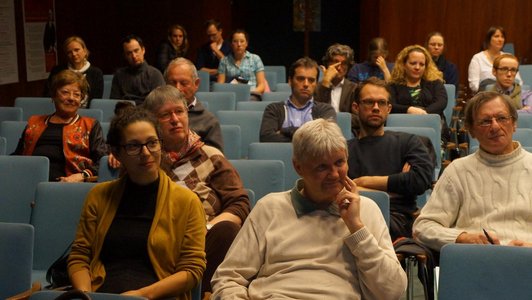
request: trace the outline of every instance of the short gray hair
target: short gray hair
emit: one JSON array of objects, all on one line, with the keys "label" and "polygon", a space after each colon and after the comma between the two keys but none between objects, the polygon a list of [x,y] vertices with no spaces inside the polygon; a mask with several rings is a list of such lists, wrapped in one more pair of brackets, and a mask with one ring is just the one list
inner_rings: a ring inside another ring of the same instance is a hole
[{"label": "short gray hair", "polygon": [[169,85],[165,85],[156,88],[149,93],[145,99],[143,105],[144,108],[152,113],[156,114],[160,108],[160,107],[169,102],[178,104],[182,102],[186,109],[188,105],[186,98],[176,87]]},{"label": "short gray hair", "polygon": [[347,156],[347,143],[339,126],[332,120],[326,120],[320,118],[306,123],[296,130],[292,140],[293,148],[293,160],[300,162],[303,162],[312,159],[321,157],[332,154],[334,151],[345,150]]},{"label": "short gray hair", "polygon": [[486,103],[495,99],[500,98],[504,104],[507,108],[514,122],[517,122],[518,118],[518,113],[516,109],[512,104],[512,102],[509,96],[493,91],[486,91],[477,93],[472,99],[468,100],[464,111],[465,119],[465,125],[466,129],[471,130],[476,120],[475,119],[476,116],[481,107]]},{"label": "short gray hair", "polygon": [[198,72],[195,66],[191,61],[187,59],[182,57],[178,57],[170,62],[165,70],[164,74],[164,78],[167,83],[169,82],[168,75],[168,71],[178,65],[184,65],[188,66],[192,74],[192,80],[194,81],[198,78],[199,78]]}]

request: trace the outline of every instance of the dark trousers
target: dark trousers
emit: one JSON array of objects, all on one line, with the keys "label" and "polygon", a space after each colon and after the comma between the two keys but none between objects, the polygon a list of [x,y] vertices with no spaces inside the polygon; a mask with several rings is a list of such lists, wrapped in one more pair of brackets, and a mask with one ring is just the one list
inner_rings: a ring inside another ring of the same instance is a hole
[{"label": "dark trousers", "polygon": [[217,223],[207,232],[205,249],[206,253],[207,265],[206,269],[203,275],[202,284],[202,294],[205,292],[212,292],[212,288],[210,282],[215,271],[222,261],[241,227],[240,225],[229,221],[223,221],[218,223]]}]

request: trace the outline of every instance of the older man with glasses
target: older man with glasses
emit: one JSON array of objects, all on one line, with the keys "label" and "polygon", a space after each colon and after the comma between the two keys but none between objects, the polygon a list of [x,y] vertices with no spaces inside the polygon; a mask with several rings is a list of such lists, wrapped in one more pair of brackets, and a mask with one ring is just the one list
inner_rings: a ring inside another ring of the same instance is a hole
[{"label": "older man with glasses", "polygon": [[469,100],[465,109],[465,124],[472,137],[478,139],[480,147],[478,151],[464,158],[453,161],[445,170],[439,179],[429,200],[414,223],[414,236],[429,247],[437,251],[445,244],[454,243],[483,244],[495,244],[532,247],[532,219],[529,214],[532,209],[532,194],[529,189],[532,178],[532,154],[523,149],[519,142],[511,140],[517,125],[518,115],[508,96],[493,92],[482,92]]},{"label": "older man with glasses", "polygon": [[360,129],[357,137],[348,142],[349,159],[348,157],[349,170],[348,174],[354,181],[360,189],[368,189],[384,191],[389,193],[391,197],[390,216],[390,233],[393,240],[402,237],[411,237],[413,219],[413,214],[417,209],[416,196],[422,194],[430,187],[434,170],[434,165],[429,156],[428,150],[419,137],[408,133],[388,131],[384,131],[384,125],[391,109],[389,88],[384,81],[373,76],[359,85],[355,91],[355,100],[352,106],[353,112],[359,115],[360,123]]}]

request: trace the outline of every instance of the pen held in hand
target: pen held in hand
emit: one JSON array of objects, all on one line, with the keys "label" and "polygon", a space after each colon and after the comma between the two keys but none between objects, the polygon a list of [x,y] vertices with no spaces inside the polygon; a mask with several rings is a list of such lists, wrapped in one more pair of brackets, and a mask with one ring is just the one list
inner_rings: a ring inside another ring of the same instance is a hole
[{"label": "pen held in hand", "polygon": [[494,244],[494,241],[493,240],[485,229],[482,229],[484,234],[485,235],[487,239],[490,244]]}]

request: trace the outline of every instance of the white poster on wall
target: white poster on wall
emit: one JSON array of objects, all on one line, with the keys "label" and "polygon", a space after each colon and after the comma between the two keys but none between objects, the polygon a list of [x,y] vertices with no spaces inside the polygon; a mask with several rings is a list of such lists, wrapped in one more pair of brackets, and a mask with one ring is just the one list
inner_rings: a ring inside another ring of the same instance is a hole
[{"label": "white poster on wall", "polygon": [[0,85],[18,82],[18,70],[17,55],[16,32],[14,0],[0,0]]},{"label": "white poster on wall", "polygon": [[24,34],[26,62],[27,81],[32,81],[46,79],[50,71],[57,62],[57,49],[54,0],[24,0],[23,8],[24,20]]}]

